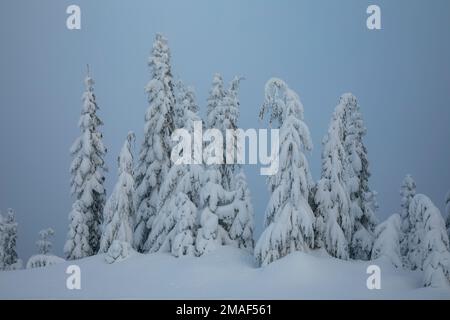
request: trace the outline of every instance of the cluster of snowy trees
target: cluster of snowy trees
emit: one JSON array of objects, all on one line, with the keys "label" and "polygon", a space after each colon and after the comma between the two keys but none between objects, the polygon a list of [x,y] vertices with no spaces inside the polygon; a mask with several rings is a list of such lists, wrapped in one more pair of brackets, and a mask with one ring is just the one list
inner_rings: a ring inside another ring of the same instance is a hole
[{"label": "cluster of snowy trees", "polygon": [[[167,40],[158,33],[154,42],[149,62],[151,78],[146,88],[149,106],[145,114],[144,136],[136,163],[133,154],[135,136],[132,131],[128,134],[118,157],[117,182],[108,199],[104,185],[106,168],[104,159],[107,150],[103,144],[100,128],[103,124],[97,114],[99,109],[94,92],[94,83],[88,68],[79,126],[81,133],[70,149],[73,160],[71,166],[71,192],[75,200],[69,215],[69,229],[64,251],[70,261],[104,252],[106,261],[110,263],[124,259],[135,250],[142,253],[168,252],[175,256],[200,256],[222,245],[230,245],[253,252],[258,265],[264,266],[295,251],[326,250],[329,255],[341,259],[368,260],[386,256],[396,267],[424,270],[424,286],[440,286],[450,278],[449,236],[450,232],[450,191],[445,200],[447,221],[427,196],[416,194],[416,184],[410,175],[406,176],[401,187],[401,212],[378,224],[375,215],[377,209],[376,192],[369,187],[370,172],[367,148],[364,143],[366,129],[357,98],[348,92],[340,97],[322,144],[322,169],[319,181],[313,181],[307,158],[313,146],[309,130],[304,118],[304,110],[298,94],[281,79],[274,78],[267,81],[260,117],[268,116],[270,125],[279,128],[278,171],[267,180],[270,195],[264,220],[265,230],[254,245],[254,216],[250,194],[245,175],[237,164],[211,164],[207,159],[222,158],[222,163],[235,145],[224,143],[219,153],[212,147],[215,137],[205,141],[202,150],[177,150],[171,136],[175,130],[183,128],[195,137],[194,126],[201,119],[194,91],[180,80],[174,81],[172,74],[171,55]],[[204,129],[217,129],[226,137],[229,129],[237,129],[240,111],[239,95],[240,77],[235,77],[226,87],[220,74],[215,74],[207,103]],[[15,248],[17,227],[12,209],[5,218],[0,215],[0,269],[13,269],[20,265]],[[62,260],[50,254],[52,229],[40,231],[39,254],[31,258],[27,265],[31,268],[57,263]],[[182,155],[187,152],[194,158],[201,152],[205,164],[174,164],[172,150]]]},{"label": "cluster of snowy trees", "polygon": [[[416,184],[411,176],[407,175],[403,181],[400,191],[401,199],[401,214],[395,214],[376,228],[377,239],[372,252],[372,258],[375,259],[381,256],[386,256],[395,266],[413,270],[424,270],[423,286],[441,287],[446,285],[450,279],[450,254],[448,224],[450,216],[447,216],[447,225],[439,210],[428,197],[422,194],[416,194]],[[448,210],[449,197],[446,196],[446,207]]]},{"label": "cluster of snowy trees", "polygon": [[[23,266],[22,260],[18,256],[16,248],[18,229],[18,224],[15,220],[15,214],[13,209],[9,209],[4,217],[0,211],[0,271],[5,270],[14,270],[21,269]],[[65,260],[50,253],[52,248],[52,243],[50,239],[54,234],[53,229],[49,228],[39,232],[39,239],[36,243],[38,250],[38,254],[31,256],[26,265],[26,268],[34,268],[43,267],[59,263]]]},{"label": "cluster of snowy trees", "polygon": [[[135,167],[133,154],[134,134],[129,133],[118,158],[118,181],[107,202],[104,180],[106,149],[103,145],[92,78],[87,74],[82,113],[79,123],[81,134],[72,147],[71,184],[75,202],[69,217],[70,223],[65,251],[67,259],[76,259],[99,253],[106,253],[107,261],[112,262],[125,258],[133,249],[139,252],[169,252],[177,257],[184,255],[197,256],[207,253],[222,245],[230,245],[252,251],[254,246],[253,235],[254,224],[253,211],[245,175],[237,164],[208,165],[208,157],[222,157],[225,164],[228,148],[235,147],[224,143],[221,154],[217,154],[205,143],[203,154],[205,164],[174,164],[170,156],[173,148],[172,134],[176,129],[185,128],[194,136],[194,123],[200,120],[199,109],[193,89],[173,79],[170,50],[166,39],[159,33],[155,39],[149,63],[151,78],[146,88],[149,106],[145,114],[144,137]],[[402,185],[401,213],[378,225],[375,215],[377,209],[376,192],[369,187],[370,172],[367,150],[364,141],[366,130],[357,99],[350,92],[341,96],[333,114],[328,131],[323,140],[321,177],[316,183],[312,178],[307,157],[313,146],[299,96],[283,80],[275,78],[267,82],[260,117],[268,116],[270,125],[279,127],[279,168],[276,174],[268,178],[270,197],[266,211],[265,228],[254,249],[255,259],[262,267],[292,252],[324,249],[335,258],[366,260],[387,256],[395,266],[425,270],[425,285],[434,285],[449,275],[448,241],[449,217],[446,226],[440,213],[427,197],[415,194],[415,183],[409,175]],[[207,103],[206,117],[203,127],[218,129],[225,137],[227,129],[238,129],[240,77],[233,78],[227,89],[220,74],[215,74]],[[201,150],[177,150],[180,154],[201,152]],[[450,211],[450,193],[446,201],[447,211]]]},{"label": "cluster of snowy trees", "polygon": [[265,98],[261,112],[261,118],[266,113],[270,113],[270,123],[277,122],[280,129],[280,167],[277,174],[269,178],[269,188],[271,195],[267,209],[265,222],[266,228],[256,246],[255,256],[260,265],[265,265],[293,251],[306,251],[313,249],[323,248],[332,256],[342,259],[370,259],[374,241],[376,221],[374,213],[377,208],[376,193],[369,188],[369,165],[366,148],[363,141],[366,130],[356,98],[351,94],[342,95],[333,115],[328,132],[323,141],[322,164],[321,178],[317,183],[313,182],[305,154],[313,148],[308,128],[304,121],[303,108],[298,95],[281,79],[272,79],[266,84]]},{"label": "cluster of snowy trees", "polygon": [[323,248],[332,256],[341,259],[370,260],[385,256],[397,267],[424,270],[424,286],[444,286],[450,279],[449,229],[450,225],[450,192],[446,198],[447,223],[441,213],[428,197],[416,193],[416,184],[410,175],[406,176],[401,188],[401,214],[395,214],[379,225],[374,215],[377,209],[376,194],[369,186],[370,171],[367,150],[363,140],[366,131],[357,99],[351,94],[342,95],[335,110],[326,136],[323,141],[321,177],[317,183],[313,182],[305,154],[313,148],[308,128],[304,121],[303,108],[298,95],[281,79],[270,79],[266,85],[264,102],[260,113],[261,119],[268,112],[271,126],[275,121],[280,129],[280,167],[276,175],[269,177],[268,183],[271,196],[266,210],[265,229],[256,245],[254,253],[258,263],[264,266],[294,251],[306,251]]},{"label": "cluster of snowy trees", "polygon": [[[79,123],[81,135],[72,146],[71,185],[75,201],[69,217],[70,222],[65,251],[67,259],[78,259],[99,253],[106,253],[107,261],[113,262],[126,257],[133,249],[139,252],[169,252],[178,257],[184,255],[199,256],[223,244],[253,250],[253,210],[245,175],[237,165],[220,165],[210,166],[202,165],[174,164],[170,157],[173,148],[172,133],[179,128],[184,128],[194,135],[194,122],[202,120],[198,114],[198,107],[193,89],[172,78],[171,56],[167,41],[162,35],[158,34],[155,39],[149,63],[151,78],[146,88],[149,106],[145,114],[144,137],[135,168],[133,155],[134,133],[129,133],[118,159],[118,180],[110,197],[106,201],[104,181],[106,147],[102,144],[102,135],[99,129],[102,123],[97,114],[98,108],[93,87],[94,82],[89,73],[85,80],[86,89],[83,98],[82,114]],[[221,130],[225,136],[225,130],[238,128],[239,104],[238,94],[240,78],[236,77],[226,89],[221,75],[215,74],[208,102],[205,126]],[[226,157],[225,147],[222,155],[211,154],[210,157]],[[180,152],[192,152],[192,150],[180,150]]]},{"label": "cluster of snowy trees", "polygon": [[22,262],[19,258],[16,250],[17,232],[18,225],[15,219],[15,215],[13,209],[9,209],[4,217],[0,211],[0,270],[14,270],[22,268]]}]

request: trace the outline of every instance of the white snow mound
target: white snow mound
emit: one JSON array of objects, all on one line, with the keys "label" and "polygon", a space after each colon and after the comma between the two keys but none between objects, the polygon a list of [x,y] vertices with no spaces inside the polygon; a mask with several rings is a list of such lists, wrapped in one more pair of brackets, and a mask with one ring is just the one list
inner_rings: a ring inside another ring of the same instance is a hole
[{"label": "white snow mound", "polygon": [[[309,254],[298,252],[289,255],[263,268],[257,268],[251,255],[245,251],[230,247],[222,247],[199,258],[189,257],[176,258],[169,254],[158,253],[144,255],[136,253],[125,260],[111,264],[106,263],[104,254],[75,261],[68,261],[43,268],[26,270],[0,272],[0,299],[28,298],[39,299],[223,299],[450,299],[450,288],[436,289],[422,287],[423,272],[414,272],[397,269],[384,257],[374,261],[345,261],[332,258],[322,251],[316,251]],[[381,290],[369,290],[365,284],[369,276],[366,272],[368,265],[377,264],[381,269]],[[81,272],[81,290],[68,290],[65,283],[70,275],[65,273],[68,265],[79,265]]]}]

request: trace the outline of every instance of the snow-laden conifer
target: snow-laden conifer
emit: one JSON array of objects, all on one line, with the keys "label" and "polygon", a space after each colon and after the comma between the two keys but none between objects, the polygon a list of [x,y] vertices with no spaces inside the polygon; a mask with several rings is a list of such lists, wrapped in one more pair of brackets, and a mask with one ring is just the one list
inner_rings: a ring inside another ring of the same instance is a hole
[{"label": "snow-laden conifer", "polygon": [[[84,81],[86,89],[82,97],[83,105],[80,119],[78,124],[81,131],[81,136],[76,139],[71,148],[70,152],[73,158],[70,169],[71,175],[71,192],[77,202],[81,202],[83,218],[75,220],[84,223],[88,229],[88,244],[90,248],[83,249],[83,256],[90,255],[97,253],[101,234],[100,227],[102,220],[102,213],[106,198],[106,192],[104,186],[104,173],[106,169],[105,163],[103,159],[107,151],[102,142],[102,133],[98,130],[102,123],[97,114],[98,108],[93,88],[94,82],[89,72]],[[78,241],[78,239],[71,238],[74,232],[69,231],[67,241]],[[78,226],[72,226],[68,228],[72,230]],[[71,219],[71,224],[75,221]]]},{"label": "snow-laden conifer", "polygon": [[374,237],[373,233],[376,224],[375,211],[377,209],[376,192],[371,190],[369,184],[370,173],[368,156],[366,147],[363,140],[366,134],[367,130],[364,123],[359,105],[355,96],[350,93],[340,96],[340,104],[343,105],[344,113],[344,132],[343,143],[346,154],[345,169],[345,180],[350,200],[350,212],[354,225],[350,248],[350,257],[354,259],[368,260],[370,258]]},{"label": "snow-laden conifer", "polygon": [[394,214],[385,221],[378,225],[375,229],[375,239],[371,255],[372,260],[376,259],[380,257],[385,257],[390,260],[393,265],[398,268],[402,266],[402,262],[400,250],[401,222],[401,218],[399,214]]},{"label": "snow-laden conifer", "polygon": [[275,78],[268,81],[265,88],[265,100],[260,113],[262,119],[266,113],[270,113],[270,123],[277,122],[280,129],[279,135],[280,139],[279,148],[279,167],[277,172],[268,178],[270,197],[265,216],[265,229],[255,247],[255,257],[259,265],[266,265],[294,251],[308,251],[314,245],[314,215],[309,205],[308,200],[313,183],[305,153],[312,149],[312,143],[308,127],[304,122],[303,107],[298,96],[284,81]]},{"label": "snow-laden conifer", "polygon": [[446,226],[448,235],[450,238],[450,191],[449,191],[446,196],[445,204],[446,220]]},{"label": "snow-laden conifer", "polygon": [[101,239],[100,251],[106,253],[114,240],[132,244],[132,233],[134,213],[134,205],[133,201],[134,193],[133,162],[132,148],[135,138],[134,132],[129,132],[126,140],[120,152],[118,159],[118,180],[114,189],[105,206],[103,231]]},{"label": "snow-laden conifer", "polygon": [[345,115],[345,105],[340,103],[335,110],[329,127],[328,132],[323,141],[322,162],[322,171],[320,180],[317,182],[315,195],[316,211],[315,236],[316,238],[315,247],[318,248],[324,247],[330,255],[342,259],[349,259],[349,245],[352,238],[354,227],[354,221],[350,212],[350,199],[345,179],[346,175],[347,161],[345,149],[343,144],[345,125],[344,121]]},{"label": "snow-laden conifer", "polygon": [[413,269],[420,269],[424,271],[424,286],[440,287],[449,285],[450,273],[450,263],[449,240],[445,227],[445,222],[439,210],[426,195],[418,194],[410,201],[409,213],[410,221],[410,244],[408,256],[411,265]]},{"label": "snow-laden conifer", "polygon": [[76,200],[72,207],[72,210],[69,215],[69,230],[67,235],[67,239],[64,248],[64,252],[66,259],[71,260],[80,259],[94,254],[93,250],[89,242],[90,234],[88,224],[91,218],[90,216],[91,212],[84,204],[82,200]]},{"label": "snow-laden conifer", "polygon": [[149,106],[145,116],[144,139],[139,156],[137,169],[135,173],[136,195],[135,199],[136,213],[136,222],[134,230],[134,247],[139,251],[143,252],[154,220],[158,212],[159,190],[171,166],[170,158],[171,148],[171,136],[174,129],[173,110],[175,101],[171,70],[170,52],[166,38],[158,33],[154,42],[151,56],[149,60],[149,65],[151,69],[151,79],[146,88],[148,94]]},{"label": "snow-laden conifer", "polygon": [[22,261],[18,257],[16,249],[17,236],[18,228],[18,224],[15,220],[15,214],[13,209],[9,209],[4,217],[0,215],[0,270],[14,270],[22,268]]},{"label": "snow-laden conifer", "polygon": [[[145,245],[144,249],[151,252],[164,251],[171,252],[177,256],[184,254],[194,254],[193,245],[190,241],[195,239],[197,224],[197,211],[200,206],[200,190],[202,185],[203,173],[203,166],[198,164],[188,163],[180,163],[172,165],[160,187],[158,207],[158,214],[152,224],[152,228]],[[192,88],[186,87],[180,80],[176,87],[176,92],[177,100],[174,108],[175,112],[174,119],[176,125],[176,129],[184,129],[189,133],[192,142],[194,138],[194,126],[195,122],[200,122],[197,112],[198,108],[195,99],[195,95]],[[190,156],[192,162],[194,158],[192,144],[188,150],[181,149],[179,157],[187,152]],[[173,248],[175,242],[175,238],[177,238],[176,248]]]},{"label": "snow-laden conifer", "polygon": [[411,175],[407,175],[402,182],[400,190],[401,202],[400,201],[401,209],[400,213],[401,219],[401,229],[402,233],[401,238],[401,253],[404,265],[404,267],[409,268],[411,267],[409,263],[408,254],[409,256],[410,244],[409,242],[411,237],[410,233],[411,233],[410,215],[409,210],[411,201],[416,194],[416,184],[414,180]]}]

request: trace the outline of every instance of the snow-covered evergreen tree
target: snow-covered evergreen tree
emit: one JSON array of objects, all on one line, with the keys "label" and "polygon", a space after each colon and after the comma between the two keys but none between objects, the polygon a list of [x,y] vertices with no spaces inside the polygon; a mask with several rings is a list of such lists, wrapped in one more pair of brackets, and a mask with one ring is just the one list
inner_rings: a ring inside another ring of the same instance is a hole
[{"label": "snow-covered evergreen tree", "polygon": [[[104,186],[104,171],[106,170],[105,163],[103,159],[107,151],[102,142],[102,135],[98,128],[103,124],[97,115],[98,107],[93,87],[94,83],[88,71],[88,75],[85,79],[85,83],[86,89],[82,97],[83,105],[80,119],[78,124],[81,130],[81,136],[76,139],[70,150],[73,160],[70,168],[71,176],[71,192],[77,201],[82,202],[83,212],[79,212],[84,215],[83,219],[76,219],[84,222],[88,228],[88,243],[90,247],[82,253],[90,255],[97,253],[101,234],[100,229],[102,213],[106,198],[106,192]],[[71,238],[73,234],[70,230],[67,241],[77,241]],[[71,226],[70,229],[77,227]]]},{"label": "snow-covered evergreen tree", "polygon": [[449,241],[448,236],[446,232],[444,220],[438,208],[432,202],[429,198],[422,194],[418,194],[411,200],[409,209],[410,225],[409,241],[410,245],[408,255],[410,264],[413,269],[420,269],[425,271],[425,277],[424,284],[427,286],[435,286],[439,283],[442,283],[442,275],[450,276],[450,264]]},{"label": "snow-covered evergreen tree", "polygon": [[232,141],[235,143],[226,143],[226,130],[235,130],[238,128],[239,108],[240,102],[239,104],[238,94],[240,82],[242,78],[236,77],[231,81],[228,89],[224,90],[222,77],[218,74],[216,74],[213,79],[213,86],[210,92],[210,97],[208,98],[207,121],[206,125],[208,129],[217,129],[221,131],[223,138],[223,165],[217,165],[222,175],[222,186],[229,192],[233,186],[233,178],[239,165],[233,164],[226,164],[226,153],[232,155],[234,150],[236,150],[237,142],[236,138]]},{"label": "snow-covered evergreen tree", "polygon": [[[176,102],[174,106],[174,121],[175,129],[179,129],[184,128],[189,131],[193,130],[193,121],[201,121],[200,117],[197,115],[198,111],[198,106],[196,100],[196,96],[193,88],[185,85],[183,81],[179,79],[175,84],[174,93],[175,91]],[[189,123],[185,122],[189,120]]]},{"label": "snow-covered evergreen tree", "polygon": [[[199,247],[200,255],[202,251],[200,243],[213,243],[212,248],[221,244],[234,246],[246,250],[252,251],[254,244],[253,234],[254,226],[254,218],[253,207],[251,203],[251,196],[248,187],[245,174],[241,171],[233,178],[235,186],[233,191],[226,191],[219,182],[219,174],[213,169],[207,171],[208,177],[207,182],[202,190],[202,197],[206,203],[201,218],[203,222],[199,238]],[[208,221],[210,221],[213,228],[209,229]],[[211,222],[217,220],[217,225]],[[215,236],[207,237],[211,234]]]},{"label": "snow-covered evergreen tree", "polygon": [[446,226],[448,235],[450,238],[450,191],[449,191],[446,196],[445,204],[446,220]]},{"label": "snow-covered evergreen tree", "polygon": [[100,251],[106,253],[114,240],[132,244],[133,236],[132,229],[134,225],[133,221],[134,213],[134,206],[133,202],[134,192],[133,164],[132,145],[136,137],[133,132],[129,132],[126,140],[120,152],[118,159],[118,181],[112,193],[105,206],[103,219],[104,221],[103,231],[100,244]]},{"label": "snow-covered evergreen tree", "polygon": [[316,186],[315,201],[316,205],[315,242],[315,247],[318,248],[324,247],[330,255],[342,259],[349,259],[349,245],[352,239],[354,227],[354,220],[350,212],[350,199],[345,179],[346,175],[347,161],[345,149],[343,145],[345,125],[344,119],[345,115],[345,104],[339,103],[335,110],[329,127],[328,132],[323,141],[322,162],[322,170],[321,177]]},{"label": "snow-covered evergreen tree", "polygon": [[92,247],[89,242],[90,236],[88,221],[91,221],[92,218],[90,217],[91,211],[85,206],[83,201],[78,200],[72,205],[72,210],[69,215],[69,230],[67,236],[67,240],[64,247],[64,254],[68,260],[74,260],[83,258],[94,254]]},{"label": "snow-covered evergreen tree", "polygon": [[401,210],[400,215],[402,220],[401,225],[401,229],[402,233],[401,238],[401,253],[404,265],[405,268],[410,268],[408,256],[409,252],[410,244],[409,242],[411,229],[410,221],[410,215],[409,210],[411,201],[416,194],[416,184],[414,180],[411,175],[406,175],[402,183],[400,191],[401,201]]},{"label": "snow-covered evergreen tree", "polygon": [[197,227],[196,222],[198,209],[185,193],[178,193],[174,200],[171,203],[175,214],[174,219],[175,223],[172,234],[174,239],[171,242],[170,249],[172,254],[177,257],[188,255],[188,256],[192,256],[196,255],[195,246],[196,231]]},{"label": "snow-covered evergreen tree", "polygon": [[375,239],[373,247],[371,254],[371,259],[373,260],[383,256],[389,259],[394,266],[398,268],[402,266],[402,262],[400,250],[401,222],[401,218],[399,214],[395,214],[390,216],[387,220],[380,224],[375,228]]},{"label": "snow-covered evergreen tree", "polygon": [[363,139],[366,134],[367,130],[364,124],[359,105],[355,96],[350,93],[340,96],[340,103],[343,107],[345,116],[344,121],[343,143],[346,154],[345,182],[348,189],[350,200],[350,213],[354,222],[354,227],[350,249],[350,257],[356,259],[368,260],[370,257],[374,238],[373,234],[376,223],[375,212],[377,208],[376,197],[376,193],[370,189],[369,182],[370,173],[367,149],[364,144]]},{"label": "snow-covered evergreen tree", "polygon": [[22,261],[18,259],[18,255],[16,251],[17,231],[18,225],[15,219],[15,215],[13,209],[8,209],[7,213],[5,217],[0,216],[0,270],[14,270],[22,268]]},{"label": "snow-covered evergreen tree", "polygon": [[[206,199],[211,199],[213,203],[206,203],[205,207],[210,207],[205,211],[204,209],[202,214],[204,223],[215,219],[205,219],[212,214],[217,214],[219,235],[218,243],[239,246],[238,242],[234,241],[231,229],[237,213],[232,207],[231,203],[234,196],[230,196],[236,189],[236,184],[235,177],[239,164],[226,164],[227,155],[233,155],[235,150],[238,148],[237,137],[233,137],[232,141],[227,141],[227,130],[236,130],[239,116],[239,102],[238,95],[239,85],[242,78],[236,77],[231,81],[228,89],[224,90],[222,77],[217,73],[213,79],[213,83],[208,100],[207,117],[206,125],[208,129],[217,129],[222,133],[223,141],[222,149],[223,151],[222,160],[223,164],[219,165],[211,165],[208,169],[208,184],[211,188],[207,187],[203,192]],[[216,198],[214,195],[210,198],[206,196],[213,193],[222,198],[216,203]],[[218,176],[211,171],[218,171]],[[198,249],[203,252],[201,244]],[[221,186],[211,186],[217,183]],[[216,208],[217,205],[224,208]],[[207,231],[203,227],[202,232]],[[208,235],[204,236],[209,239]]]},{"label": "snow-covered evergreen tree", "polygon": [[3,270],[5,256],[4,243],[5,235],[4,218],[1,211],[0,212],[0,270]]},{"label": "snow-covered evergreen tree", "polygon": [[153,223],[158,211],[159,195],[159,190],[171,166],[170,156],[171,150],[171,135],[174,129],[173,110],[175,102],[170,61],[170,52],[166,38],[157,33],[153,46],[152,54],[149,60],[149,65],[152,72],[152,78],[146,88],[148,94],[149,106],[145,116],[144,141],[140,152],[137,169],[135,174],[136,192],[135,202],[136,210],[136,224],[134,230],[134,247],[139,251],[143,251]]},{"label": "snow-covered evergreen tree", "polygon": [[222,207],[226,206],[233,202],[236,193],[224,189],[221,183],[221,174],[213,165],[205,170],[203,185],[200,192],[200,206],[202,210],[200,214],[200,223],[195,243],[197,255],[201,255],[213,251],[219,246],[223,244],[232,245],[233,243],[228,232],[222,225],[231,225],[233,221],[229,210],[222,210]]},{"label": "snow-covered evergreen tree", "polygon": [[422,194],[418,194],[411,200],[409,209],[410,223],[410,246],[408,256],[413,269],[420,269],[424,271],[424,285],[435,287],[448,286],[450,277],[450,263],[449,240],[445,227],[445,222],[438,208],[432,202],[429,198]]},{"label": "snow-covered evergreen tree", "polygon": [[[152,226],[151,231],[145,244],[144,249],[151,252],[162,251],[172,252],[176,256],[184,254],[194,254],[193,245],[190,240],[194,241],[197,227],[196,219],[197,215],[197,211],[200,206],[200,189],[202,185],[203,169],[202,165],[194,164],[175,164],[170,169],[160,187],[159,200],[157,209],[159,213],[154,220]],[[195,101],[195,95],[192,89],[186,87],[181,81],[176,84],[176,103],[174,109],[174,122],[176,125],[175,129],[186,129],[191,135],[191,140],[194,133],[194,122],[200,122],[197,112],[198,108]],[[188,152],[193,159],[192,148],[189,150],[182,150],[182,152]],[[178,237],[177,248],[173,248],[176,237]],[[188,244],[193,248],[187,249]],[[180,241],[184,239],[187,241]]]},{"label": "snow-covered evergreen tree", "polygon": [[215,128],[219,129],[220,124],[219,122],[220,120],[217,116],[218,107],[222,102],[224,98],[225,94],[223,79],[220,74],[216,73],[213,77],[212,85],[209,96],[207,101],[206,128]]},{"label": "snow-covered evergreen tree", "polygon": [[[229,233],[231,239],[236,242],[237,247],[251,251],[253,250],[254,242],[253,236],[254,224],[254,215],[250,192],[247,184],[246,177],[243,171],[240,171],[234,179],[235,183],[235,196],[231,206],[234,217]],[[226,208],[225,206],[222,210]]]},{"label": "snow-covered evergreen tree", "polygon": [[262,119],[266,113],[270,113],[270,123],[276,121],[280,127],[279,166],[277,173],[268,178],[269,189],[271,194],[265,217],[265,229],[255,247],[255,257],[259,265],[266,265],[294,251],[306,251],[314,246],[314,215],[308,203],[309,195],[313,184],[307,160],[303,152],[312,150],[312,143],[308,127],[304,122],[303,107],[297,94],[287,86],[284,81],[275,78],[268,81],[265,87],[265,100],[260,113]]},{"label": "snow-covered evergreen tree", "polygon": [[39,239],[36,243],[36,244],[38,248],[38,253],[44,255],[49,254],[52,248],[52,243],[50,239],[54,235],[54,231],[51,227],[47,229],[41,230],[39,233]]}]

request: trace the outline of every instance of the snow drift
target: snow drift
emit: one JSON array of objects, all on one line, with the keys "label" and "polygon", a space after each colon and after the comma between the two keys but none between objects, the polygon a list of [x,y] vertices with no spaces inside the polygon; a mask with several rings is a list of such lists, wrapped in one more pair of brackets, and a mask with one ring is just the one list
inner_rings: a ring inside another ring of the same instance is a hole
[{"label": "snow drift", "polygon": [[[423,273],[419,271],[407,271],[395,268],[388,260],[383,258],[373,261],[345,261],[332,258],[322,251],[315,251],[309,254],[299,252],[293,253],[263,268],[256,268],[253,257],[244,250],[228,247],[220,247],[216,251],[198,258],[188,257],[175,258],[168,253],[142,254],[134,253],[126,260],[112,264],[106,262],[103,254],[79,260],[62,263],[44,268],[25,270],[0,272],[0,299],[24,298],[39,299],[234,299],[450,299],[450,288],[442,289],[422,288]],[[370,290],[365,286],[368,276],[366,272],[368,265],[377,264],[381,269],[381,290]],[[81,290],[68,290],[66,286],[67,274],[67,266],[77,264],[81,270]]]}]

